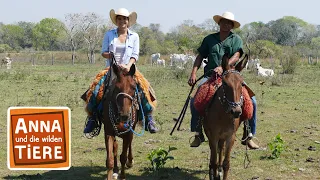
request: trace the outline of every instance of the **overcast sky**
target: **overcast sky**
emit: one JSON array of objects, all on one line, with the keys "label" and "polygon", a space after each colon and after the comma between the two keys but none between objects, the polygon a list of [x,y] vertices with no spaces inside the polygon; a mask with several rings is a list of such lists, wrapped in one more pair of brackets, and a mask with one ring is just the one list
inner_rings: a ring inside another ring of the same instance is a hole
[{"label": "overcast sky", "polygon": [[242,25],[256,21],[261,21],[265,23],[287,16],[294,16],[312,24],[320,24],[320,17],[318,14],[320,6],[320,0],[305,0],[303,1],[291,0],[214,0],[128,0],[50,0],[0,0],[0,22],[7,24],[12,24],[20,21],[37,22],[45,18],[56,18],[63,21],[66,13],[84,13],[93,12],[109,20],[109,13],[110,9],[117,9],[121,7],[127,8],[130,11],[136,11],[138,15],[138,23],[146,27],[151,23],[160,23],[162,31],[167,32],[171,29],[185,20],[192,20],[197,24],[202,23],[205,19],[212,18],[212,16],[217,14],[221,15],[224,11],[232,11],[235,15],[235,19],[239,21]]}]

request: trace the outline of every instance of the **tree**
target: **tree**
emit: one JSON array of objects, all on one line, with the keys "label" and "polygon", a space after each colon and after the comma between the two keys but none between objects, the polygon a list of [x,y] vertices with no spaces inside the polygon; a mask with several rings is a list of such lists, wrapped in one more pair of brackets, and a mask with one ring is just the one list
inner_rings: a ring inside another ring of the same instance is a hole
[{"label": "tree", "polygon": [[281,48],[277,45],[274,43],[270,41],[264,40],[258,40],[254,42],[251,50],[252,54],[256,57],[265,58],[269,57],[270,58],[277,56],[279,56],[281,52]]},{"label": "tree", "polygon": [[35,24],[31,22],[20,21],[19,23],[18,21],[18,26],[22,28],[24,32],[23,35],[22,41],[20,42],[20,46],[23,48],[31,48],[32,46],[32,38],[33,40],[32,33],[32,29],[34,28]]},{"label": "tree", "polygon": [[301,27],[297,21],[295,20],[291,20],[294,18],[285,17],[284,18],[278,19],[279,20],[269,22],[268,25],[270,25],[271,30],[273,35],[276,39],[276,43],[281,45],[290,46],[295,46],[299,39],[300,27]]},{"label": "tree", "polygon": [[65,15],[65,24],[64,29],[67,35],[70,46],[71,46],[70,49],[72,52],[72,58],[71,56],[72,61],[72,65],[74,65],[76,54],[76,50],[77,50],[79,45],[83,42],[84,39],[80,36],[81,32],[81,21],[82,15],[78,13],[74,13],[76,14],[69,14]]},{"label": "tree", "polygon": [[24,31],[20,26],[16,25],[8,24],[10,25],[3,25],[2,28],[3,33],[2,35],[2,39],[3,43],[8,45],[12,48],[18,51],[21,49],[20,45],[23,40]]},{"label": "tree", "polygon": [[192,20],[185,20],[185,21],[174,29],[169,33],[167,35],[167,39],[169,40],[173,40],[179,51],[185,53],[189,52],[190,50],[194,52],[195,52],[198,47],[199,47],[202,40],[207,32],[203,29],[195,25],[194,24]]},{"label": "tree", "polygon": [[87,54],[89,63],[95,63],[95,55],[94,53],[99,43],[100,45],[101,43],[103,38],[103,34],[101,26],[104,22],[102,18],[96,14],[94,13],[88,13],[81,18],[81,22],[80,27],[83,34],[83,38],[84,38],[87,45]]},{"label": "tree", "polygon": [[147,27],[142,27],[138,33],[140,37],[140,54],[142,55],[146,55],[154,53],[159,52],[158,42],[155,39],[154,32],[153,34],[152,30]]},{"label": "tree", "polygon": [[58,40],[59,36],[61,36],[64,31],[64,24],[58,20],[53,18],[46,18],[42,20],[39,22],[41,23],[37,23],[33,29],[32,33],[33,35],[33,45],[34,45],[36,49],[51,50],[53,50],[53,48],[55,44]]},{"label": "tree", "polygon": [[215,22],[213,19],[209,18],[205,20],[204,21],[204,22],[198,25],[201,28],[205,31],[207,31],[209,33],[218,32],[220,30],[220,26],[216,23]]}]

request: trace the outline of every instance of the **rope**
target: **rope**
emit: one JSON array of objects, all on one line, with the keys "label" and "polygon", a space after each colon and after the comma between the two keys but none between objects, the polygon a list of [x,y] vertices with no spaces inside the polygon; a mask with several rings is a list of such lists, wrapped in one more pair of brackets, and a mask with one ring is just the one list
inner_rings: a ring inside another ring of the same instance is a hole
[{"label": "rope", "polygon": [[135,129],[132,128],[132,126],[130,126],[130,131],[131,129],[132,133],[140,137],[144,135],[145,129],[145,118],[142,106],[140,97],[138,93],[138,89],[136,85],[136,92],[138,97],[138,101],[142,116],[142,118],[143,128],[140,134],[139,134],[133,130]]}]

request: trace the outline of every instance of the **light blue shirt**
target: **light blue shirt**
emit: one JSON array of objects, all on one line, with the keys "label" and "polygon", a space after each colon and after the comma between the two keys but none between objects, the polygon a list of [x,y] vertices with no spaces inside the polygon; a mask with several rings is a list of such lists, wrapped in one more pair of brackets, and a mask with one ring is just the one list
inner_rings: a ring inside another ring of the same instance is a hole
[{"label": "light blue shirt", "polygon": [[[128,33],[125,45],[125,52],[123,58],[123,62],[124,64],[128,64],[131,58],[135,58],[136,61],[138,61],[139,53],[139,35],[136,33],[128,29]],[[110,30],[105,33],[104,38],[102,44],[102,49],[101,54],[105,52],[111,52],[115,53],[116,48],[115,43],[115,38],[118,38],[117,29],[117,28]],[[110,66],[110,60],[108,59],[106,59],[106,65],[107,67]]]}]

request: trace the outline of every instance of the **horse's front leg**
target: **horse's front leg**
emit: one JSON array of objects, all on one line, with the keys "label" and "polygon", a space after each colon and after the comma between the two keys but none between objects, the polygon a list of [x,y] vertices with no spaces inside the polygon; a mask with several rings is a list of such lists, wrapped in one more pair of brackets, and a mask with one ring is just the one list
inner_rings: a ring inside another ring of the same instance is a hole
[{"label": "horse's front leg", "polygon": [[129,138],[130,143],[129,141],[129,145],[128,149],[129,147],[128,158],[126,164],[127,167],[130,168],[133,166],[133,161],[132,146],[133,134],[130,134],[130,140]]},{"label": "horse's front leg", "polygon": [[219,140],[218,145],[219,160],[218,167],[219,165],[218,169],[219,173],[218,171],[219,175],[222,171],[223,162],[224,158],[225,146],[225,140],[221,140],[223,139]]},{"label": "horse's front leg", "polygon": [[107,155],[106,162],[106,166],[108,170],[107,171],[107,180],[112,180],[113,175],[114,163],[114,157],[112,153],[113,153],[113,149],[114,145],[113,146],[114,141],[114,137],[109,135],[105,135],[105,143]]},{"label": "horse's front leg", "polygon": [[217,158],[218,160],[217,155],[217,142],[214,138],[213,140],[209,139],[210,151],[211,149],[210,156],[209,173],[209,178],[210,180],[214,180],[217,179],[218,175],[217,171],[218,165]]},{"label": "horse's front leg", "polygon": [[118,179],[117,178],[119,172],[119,168],[117,164],[118,148],[118,143],[116,139],[115,138],[113,145],[113,152],[114,162],[114,166],[113,175],[114,179]]},{"label": "horse's front leg", "polygon": [[127,133],[124,137],[123,135],[123,145],[122,152],[120,156],[121,167],[120,178],[121,179],[125,179],[125,167],[126,169],[125,165],[127,161],[127,157],[128,151],[130,141],[130,137]]},{"label": "horse's front leg", "polygon": [[230,156],[232,148],[234,143],[235,137],[235,132],[231,137],[231,138],[226,140],[225,155],[225,157],[223,163],[223,180],[226,180],[227,179],[228,173],[230,166]]}]

